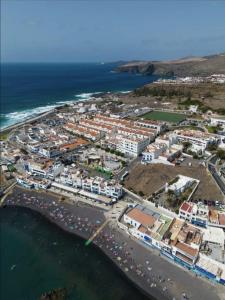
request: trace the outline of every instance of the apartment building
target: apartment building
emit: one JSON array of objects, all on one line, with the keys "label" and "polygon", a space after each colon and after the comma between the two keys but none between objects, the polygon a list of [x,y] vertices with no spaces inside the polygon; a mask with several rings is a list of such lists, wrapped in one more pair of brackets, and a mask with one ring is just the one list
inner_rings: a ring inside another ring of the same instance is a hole
[{"label": "apartment building", "polygon": [[163,143],[154,143],[147,146],[147,147],[142,154],[142,162],[152,162],[154,160],[158,159],[161,154],[166,151],[167,147],[167,145]]},{"label": "apartment building", "polygon": [[220,126],[224,128],[225,128],[225,118],[221,117],[211,117],[210,120],[210,124],[213,126]]},{"label": "apartment building", "polygon": [[142,163],[161,163],[165,164],[174,165],[174,163],[172,163],[175,159],[181,155],[183,147],[180,145],[174,145],[172,146],[168,149],[165,144],[154,143],[154,144],[149,145],[144,151],[142,154]]},{"label": "apartment building", "polygon": [[157,130],[155,128],[139,126],[136,122],[128,120],[115,118],[103,116],[101,115],[97,115],[94,119],[94,121],[100,123],[109,125],[115,127],[118,133],[118,134],[122,134],[126,136],[130,136],[135,135],[141,138],[148,136],[151,142],[154,139],[157,134]]},{"label": "apartment building", "polygon": [[18,184],[26,188],[31,189],[47,189],[51,186],[51,182],[49,180],[43,179],[39,179],[27,176],[23,176],[17,175],[16,180]]},{"label": "apartment building", "polygon": [[125,154],[125,155],[137,157],[138,155],[142,153],[142,151],[146,148],[149,143],[149,139],[147,138],[140,138],[135,136],[131,137],[128,137],[121,135],[117,137],[117,140],[116,149],[121,152]]},{"label": "apartment building", "polygon": [[157,134],[162,133],[164,130],[165,132],[166,127],[166,123],[164,122],[162,122],[154,120],[146,120],[142,119],[142,120],[137,121],[136,120],[135,125],[147,128],[150,128],[156,130]]},{"label": "apartment building", "polygon": [[181,142],[189,142],[193,145],[199,146],[204,151],[207,147],[208,145],[213,143],[217,143],[219,140],[218,138],[212,135],[207,133],[194,130],[175,130],[174,134],[175,132],[178,141]]},{"label": "apartment building", "polygon": [[70,123],[68,123],[64,125],[64,129],[70,132],[86,138],[90,140],[95,141],[100,138],[100,134],[99,130],[91,129],[86,126],[75,124],[68,122]]},{"label": "apartment building", "polygon": [[21,159],[21,162],[23,167],[26,172],[32,175],[44,178],[54,179],[56,177],[63,171],[63,165],[59,163],[56,163],[51,160],[45,159],[38,159],[38,157],[35,161],[35,159],[29,159],[25,160]]},{"label": "apartment building", "polygon": [[38,154],[42,156],[50,159],[55,157],[61,154],[60,148],[56,145],[45,144],[47,145],[40,146],[38,152]]},{"label": "apartment building", "polygon": [[89,177],[85,175],[81,174],[79,171],[75,173],[61,174],[61,176],[57,178],[56,177],[56,182],[77,188],[92,192],[93,193],[105,196],[112,198],[119,199],[123,194],[122,186],[119,184],[114,180],[106,180],[100,177]]},{"label": "apartment building", "polygon": [[179,262],[190,267],[194,265],[198,257],[200,247],[202,242],[203,232],[198,228],[186,223],[186,222],[178,219],[174,219],[171,225],[165,235],[162,245],[162,253]]},{"label": "apartment building", "polygon": [[113,130],[113,126],[111,125],[104,124],[94,120],[86,119],[85,120],[81,120],[79,123],[79,125],[89,128],[98,130],[99,132],[102,131],[109,134]]}]

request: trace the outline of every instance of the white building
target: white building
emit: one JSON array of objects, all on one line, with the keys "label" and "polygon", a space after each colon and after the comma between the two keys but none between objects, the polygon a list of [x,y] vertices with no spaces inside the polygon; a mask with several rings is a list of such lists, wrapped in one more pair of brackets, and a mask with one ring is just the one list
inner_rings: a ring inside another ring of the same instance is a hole
[{"label": "white building", "polygon": [[56,177],[63,171],[63,165],[59,163],[46,162],[41,163],[33,161],[34,160],[30,160],[28,161],[24,161],[22,162],[25,170],[26,171],[30,174],[36,176],[44,178],[54,179]]},{"label": "white building", "polygon": [[142,163],[158,163],[171,164],[172,161],[182,153],[183,147],[182,145],[175,144],[177,141],[176,135],[172,134],[168,135],[161,136],[156,138],[155,143],[151,144],[143,151],[142,155]]},{"label": "white building", "polygon": [[40,147],[38,153],[40,155],[50,159],[51,158],[53,158],[61,154],[59,147],[55,146],[42,146],[44,147]]},{"label": "white building", "polygon": [[121,185],[119,184],[114,180],[106,180],[102,178],[98,177],[89,177],[82,175],[78,170],[78,172],[74,174],[74,173],[63,174],[58,178],[55,179],[56,181],[57,182],[80,189],[86,190],[96,194],[103,195],[111,198],[120,199],[123,194],[123,190]]},{"label": "white building", "polygon": [[85,126],[80,125],[71,123],[69,121],[64,127],[66,130],[73,133],[86,138],[90,140],[95,141],[100,138],[100,134],[99,130],[91,129]]},{"label": "white building", "polygon": [[161,154],[166,151],[167,147],[167,145],[163,143],[155,143],[148,145],[148,146],[142,154],[143,155],[142,160],[142,161],[147,162],[152,162],[153,160],[158,159]]},{"label": "white building", "polygon": [[142,153],[142,151],[146,148],[149,143],[149,139],[147,138],[139,138],[134,136],[132,137],[119,136],[117,139],[118,142],[116,146],[117,150],[125,154],[126,155],[137,157],[138,155]]},{"label": "white building", "polygon": [[193,145],[195,145],[200,146],[203,152],[207,147],[210,144],[218,142],[218,137],[216,137],[210,134],[203,132],[195,130],[177,130],[173,133],[175,133],[179,142],[188,142],[192,144]]},{"label": "white building", "polygon": [[38,180],[30,177],[26,177],[20,176],[18,175],[16,178],[17,183],[22,186],[29,189],[48,189],[50,187],[51,183],[49,180],[42,179],[41,181],[40,179]]},{"label": "white building", "polygon": [[141,205],[137,205],[136,207],[130,208],[127,210],[123,217],[123,221],[127,224],[129,233],[138,239],[142,240],[147,244],[156,248],[161,249],[161,241],[163,237],[173,220],[172,218],[166,217],[147,208]]},{"label": "white building", "polygon": [[218,118],[214,117],[211,117],[210,122],[211,125],[214,126],[223,126],[221,127],[225,128],[225,118],[221,117],[216,117]]},{"label": "white building", "polygon": [[173,145],[178,143],[177,135],[173,133],[167,133],[169,134],[165,134],[161,136],[158,136],[155,140],[155,142],[159,143],[163,143],[167,145],[168,148]]},{"label": "white building", "polygon": [[193,224],[204,227],[207,227],[208,223],[209,210],[208,206],[200,204],[196,204],[191,202],[183,202],[180,208],[179,209],[179,216],[180,218],[192,223]]},{"label": "white building", "polygon": [[198,105],[190,105],[189,107],[189,111],[194,112],[192,113],[196,113],[198,109]]},{"label": "white building", "polygon": [[136,121],[135,124],[136,125],[147,128],[155,129],[157,131],[157,135],[158,134],[162,132],[166,129],[166,124],[167,123],[153,120],[138,120],[140,121]]},{"label": "white building", "polygon": [[193,178],[181,175],[178,175],[176,181],[170,185],[168,185],[168,190],[171,191],[172,191],[177,195],[181,194],[183,192],[195,182],[197,182],[197,180]]}]

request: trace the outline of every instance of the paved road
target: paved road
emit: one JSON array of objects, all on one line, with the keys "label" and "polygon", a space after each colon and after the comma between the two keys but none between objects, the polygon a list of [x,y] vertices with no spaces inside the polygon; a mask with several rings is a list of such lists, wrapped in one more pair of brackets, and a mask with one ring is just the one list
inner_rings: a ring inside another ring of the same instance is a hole
[{"label": "paved road", "polygon": [[51,109],[53,110],[50,110],[46,112],[40,114],[34,117],[32,117],[28,119],[18,123],[12,125],[4,128],[2,129],[1,130],[2,133],[10,131],[14,129],[18,129],[18,127],[23,127],[21,126],[31,123],[29,122],[33,122],[45,117],[46,118],[47,116],[55,111],[55,109]]},{"label": "paved road", "polygon": [[217,160],[217,158],[218,157],[214,156],[209,160],[208,167],[208,169],[211,174],[218,185],[220,189],[224,196],[225,196],[225,185],[223,181],[220,177],[218,173],[217,172],[215,165]]},{"label": "paved road", "polygon": [[128,162],[128,165],[120,172],[113,177],[117,180],[120,180],[122,175],[126,172],[128,172],[133,168],[139,163],[141,162],[141,157],[138,157],[134,159],[130,162]]}]

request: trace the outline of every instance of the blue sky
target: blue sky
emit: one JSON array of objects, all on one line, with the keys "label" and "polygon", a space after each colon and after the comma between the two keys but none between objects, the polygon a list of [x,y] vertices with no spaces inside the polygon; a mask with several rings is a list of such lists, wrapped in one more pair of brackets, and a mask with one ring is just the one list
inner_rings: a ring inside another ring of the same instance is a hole
[{"label": "blue sky", "polygon": [[54,0],[1,0],[1,57],[3,62],[9,61],[24,62],[70,62],[109,61],[138,59],[151,60],[170,59],[192,55],[205,55],[225,51],[225,1],[213,0],[181,0],[173,1],[167,0],[143,1],[139,0],[135,1],[114,1],[104,0],[100,1]]}]

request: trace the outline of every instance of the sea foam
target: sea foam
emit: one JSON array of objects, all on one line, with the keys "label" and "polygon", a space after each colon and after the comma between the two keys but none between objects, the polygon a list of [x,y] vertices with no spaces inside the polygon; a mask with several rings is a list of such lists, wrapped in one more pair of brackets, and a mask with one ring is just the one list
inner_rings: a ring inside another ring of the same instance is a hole
[{"label": "sea foam", "polygon": [[53,109],[59,106],[67,104],[70,104],[74,102],[83,101],[91,99],[93,95],[100,94],[103,92],[94,92],[92,93],[86,93],[76,94],[74,99],[62,101],[58,101],[54,104],[32,108],[14,112],[4,114],[0,114],[1,122],[0,128],[3,129],[9,126],[17,124],[17,123],[25,121],[42,113],[44,113]]},{"label": "sea foam", "polygon": [[[72,104],[73,102],[86,101],[92,99],[94,95],[96,95],[104,93],[111,93],[109,92],[98,91],[96,92],[91,92],[87,93],[75,94],[75,99],[68,100],[62,101],[58,101],[54,104],[32,108],[14,112],[4,114],[0,114],[1,122],[0,128],[3,129],[9,126],[25,121],[42,113],[44,113],[53,109],[59,106],[67,104]],[[119,93],[128,93],[131,91],[116,91]]]}]

